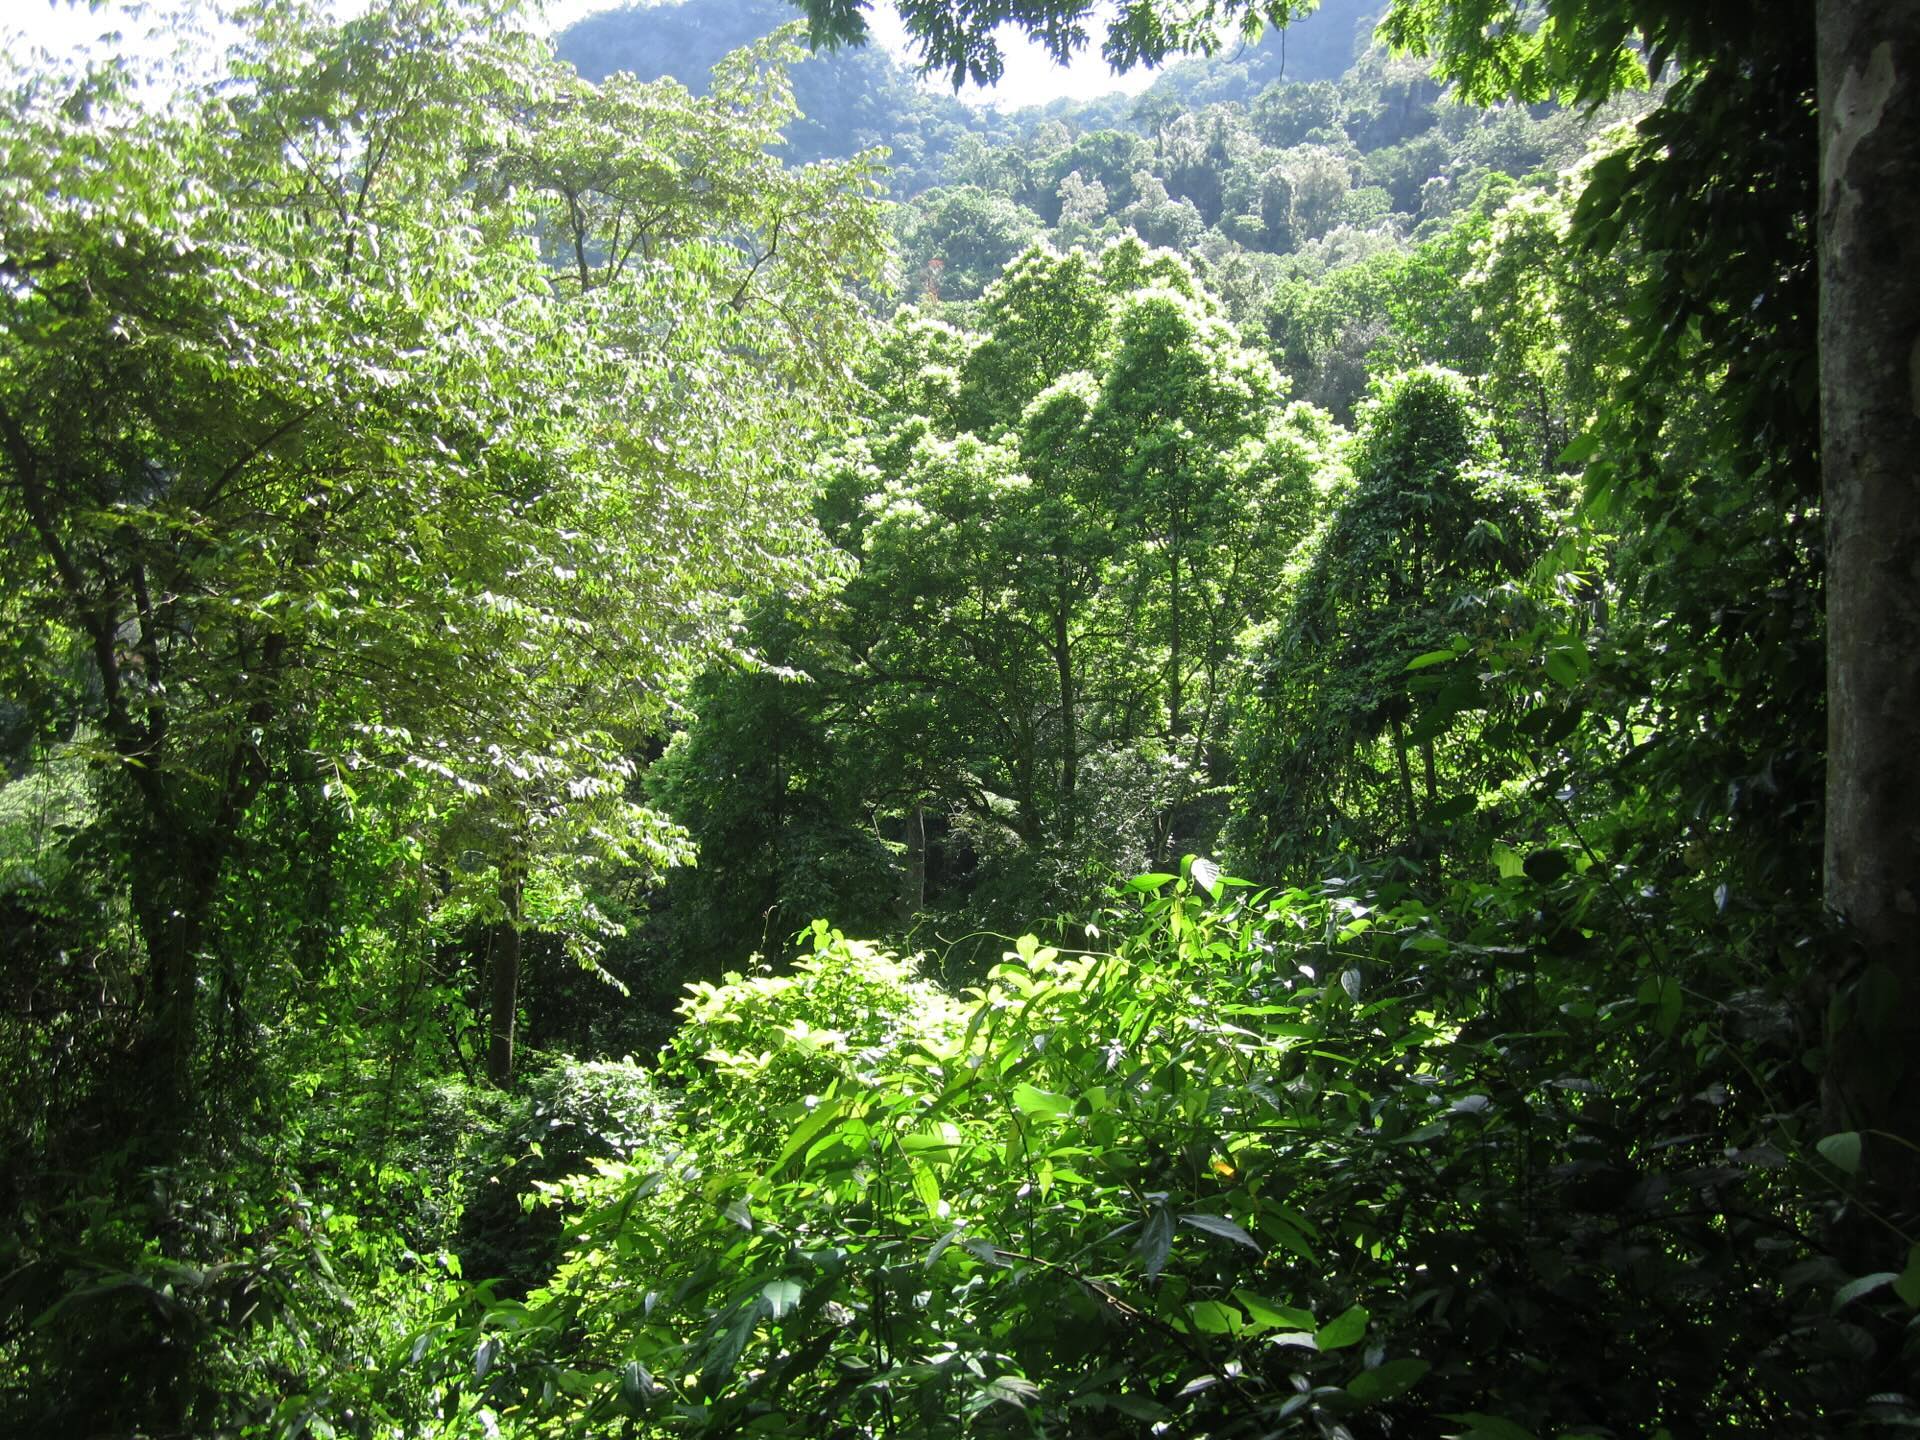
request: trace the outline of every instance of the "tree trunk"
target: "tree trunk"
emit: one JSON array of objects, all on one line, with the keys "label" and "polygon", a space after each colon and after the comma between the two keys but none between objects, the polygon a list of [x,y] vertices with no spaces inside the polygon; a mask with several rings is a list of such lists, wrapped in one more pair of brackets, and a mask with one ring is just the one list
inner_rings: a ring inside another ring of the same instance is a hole
[{"label": "tree trunk", "polygon": [[1071,845],[1075,835],[1075,802],[1078,767],[1076,700],[1070,643],[1067,603],[1064,594],[1056,600],[1054,618],[1054,653],[1058,678],[1061,720],[1060,829],[1063,840]]},{"label": "tree trunk", "polygon": [[903,922],[910,922],[924,910],[926,882],[926,842],[924,805],[915,804],[906,814],[904,824],[905,851],[900,896],[900,914]]},{"label": "tree trunk", "polygon": [[502,882],[500,896],[505,913],[498,925],[493,952],[489,1021],[488,1078],[503,1089],[510,1084],[513,1072],[518,996],[522,958],[521,913],[521,880],[515,878]]},{"label": "tree trunk", "polygon": [[161,1130],[184,1120],[183,1105],[194,1089],[192,1065],[198,1030],[198,996],[201,966],[228,848],[221,837],[203,835],[159,835],[149,829],[133,843],[129,898],[147,957],[148,975],[143,1033],[145,1102]]},{"label": "tree trunk", "polygon": [[1181,642],[1182,619],[1179,568],[1179,539],[1177,530],[1170,548],[1170,620],[1168,682],[1168,734],[1170,747],[1177,744],[1183,733],[1181,720],[1183,704],[1181,670],[1183,661]]},{"label": "tree trunk", "polygon": [[1920,1173],[1914,1152],[1887,1135],[1920,1144],[1920,963],[1912,944],[1920,916],[1920,69],[1920,8],[1910,0],[1824,0],[1816,9],[1821,158],[1819,231],[1822,464],[1827,545],[1828,687],[1829,717],[1825,876],[1827,902],[1848,924],[1853,942],[1832,969],[1824,1100],[1828,1129],[1867,1131],[1865,1180],[1881,1198],[1912,1206]]},{"label": "tree trunk", "polygon": [[1408,836],[1410,840],[1417,834],[1417,821],[1414,794],[1407,743],[1402,722],[1397,716],[1392,722],[1392,738]]}]

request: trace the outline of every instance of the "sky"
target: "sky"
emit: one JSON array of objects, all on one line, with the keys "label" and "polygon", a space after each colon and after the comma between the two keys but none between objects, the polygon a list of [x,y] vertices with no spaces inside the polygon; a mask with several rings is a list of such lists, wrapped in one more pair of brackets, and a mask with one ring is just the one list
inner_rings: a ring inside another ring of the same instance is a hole
[{"label": "sky", "polygon": [[[0,47],[14,53],[31,46],[64,53],[95,42],[102,33],[118,30],[124,37],[122,43],[160,47],[166,43],[163,17],[170,8],[165,2],[129,5],[127,0],[108,0],[97,12],[80,0],[0,0]],[[1070,68],[1057,66],[1040,46],[1005,27],[1000,38],[1007,65],[1000,84],[989,92],[969,85],[958,96],[965,102],[1015,108],[1065,97],[1084,99],[1116,90],[1136,94],[1152,82],[1152,72],[1139,68],[1125,76],[1114,77],[1097,54],[1097,38],[1105,26],[1098,11],[1088,27],[1093,40]],[[877,0],[871,20],[875,40],[909,65],[916,63],[896,12],[883,0]],[[603,0],[559,0],[548,9],[556,29],[598,9],[617,8]],[[948,82],[934,76],[924,83],[945,90]],[[147,38],[158,22],[163,36]]]}]

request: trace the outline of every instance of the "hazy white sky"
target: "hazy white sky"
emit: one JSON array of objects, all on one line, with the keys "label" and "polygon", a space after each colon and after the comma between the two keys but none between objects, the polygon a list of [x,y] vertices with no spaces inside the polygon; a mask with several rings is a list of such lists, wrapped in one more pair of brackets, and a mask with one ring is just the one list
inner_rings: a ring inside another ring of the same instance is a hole
[{"label": "hazy white sky", "polygon": [[[83,0],[0,0],[0,47],[14,52],[28,45],[63,52],[94,43],[101,34],[119,31],[122,44],[161,45],[180,38],[166,20],[175,7],[166,0],[109,0],[96,12]],[[1070,69],[1056,66],[1039,46],[1012,31],[1001,35],[1007,70],[999,86],[987,93],[970,86],[960,94],[964,101],[1011,107],[1042,103],[1064,96],[1086,98],[1116,90],[1136,94],[1152,81],[1152,73],[1141,69],[1119,78],[1111,74],[1097,54],[1097,38],[1104,26],[1097,14],[1089,29],[1094,39]],[[912,63],[900,21],[887,0],[877,0],[872,18],[875,38],[891,52]],[[548,9],[557,27],[593,11],[617,7],[608,0],[559,0]],[[944,89],[946,83],[936,78],[925,83]]]}]

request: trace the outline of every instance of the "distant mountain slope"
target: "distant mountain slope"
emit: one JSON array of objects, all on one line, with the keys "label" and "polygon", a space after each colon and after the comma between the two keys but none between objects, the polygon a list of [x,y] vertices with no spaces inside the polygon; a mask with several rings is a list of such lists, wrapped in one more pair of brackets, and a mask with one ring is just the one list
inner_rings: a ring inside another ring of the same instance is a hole
[{"label": "distant mountain slope", "polygon": [[[1044,120],[1126,126],[1137,101],[1062,102],[1008,113],[972,109],[934,87],[919,85],[914,72],[875,46],[816,54],[793,71],[801,116],[789,129],[789,152],[796,161],[845,156],[877,143],[893,150],[893,194],[906,197],[948,180],[947,165],[963,137],[971,134],[994,146],[1013,141]],[[796,18],[798,11],[781,0],[684,0],[605,12],[577,22],[558,37],[559,54],[592,81],[624,69],[645,80],[670,76],[701,90],[711,67],[721,56]],[[1273,81],[1338,80],[1364,47],[1377,0],[1325,0],[1321,9],[1284,32],[1268,32],[1258,44],[1172,65],[1143,98],[1147,110],[1172,103],[1184,108],[1230,100],[1247,101]]]},{"label": "distant mountain slope", "polygon": [[1378,15],[1384,8],[1384,0],[1324,0],[1316,11],[1283,30],[1267,30],[1255,45],[1229,48],[1212,57],[1196,57],[1172,63],[1147,94],[1178,98],[1190,107],[1233,100],[1249,101],[1263,88],[1277,82],[1338,81],[1368,47]]},{"label": "distant mountain slope", "polygon": [[[893,193],[904,197],[939,182],[943,163],[961,136],[971,133],[994,139],[1007,128],[993,116],[978,116],[950,96],[918,86],[913,73],[875,46],[814,55],[792,71],[801,117],[789,127],[789,153],[795,161],[847,156],[877,144],[893,150]],[[592,81],[624,69],[647,81],[669,75],[696,90],[704,90],[709,70],[721,56],[799,17],[796,9],[777,0],[686,0],[682,3],[642,6],[590,16],[560,34],[558,53]]]}]

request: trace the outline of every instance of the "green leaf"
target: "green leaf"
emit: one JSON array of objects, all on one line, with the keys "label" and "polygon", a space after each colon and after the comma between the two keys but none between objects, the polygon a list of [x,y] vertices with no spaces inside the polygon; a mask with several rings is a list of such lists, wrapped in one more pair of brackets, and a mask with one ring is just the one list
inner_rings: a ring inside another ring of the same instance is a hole
[{"label": "green leaf", "polygon": [[1532,1433],[1508,1419],[1476,1412],[1448,1414],[1442,1417],[1468,1427],[1447,1437],[1447,1440],[1536,1440]]},{"label": "green leaf", "polygon": [[634,1409],[644,1407],[659,1391],[660,1387],[646,1367],[636,1360],[628,1362],[623,1368],[620,1383],[621,1400]]},{"label": "green leaf", "polygon": [[1388,1361],[1372,1369],[1363,1371],[1347,1386],[1348,1394],[1365,1403],[1379,1403],[1393,1399],[1404,1393],[1428,1373],[1431,1368],[1430,1361],[1413,1357],[1404,1357]]},{"label": "green leaf", "polygon": [[930,1166],[916,1159],[909,1159],[909,1166],[912,1189],[931,1219],[941,1219],[941,1196],[937,1181]]},{"label": "green leaf", "polygon": [[1902,1277],[1893,1272],[1877,1272],[1854,1279],[1835,1292],[1830,1309],[1836,1313],[1854,1300],[1879,1289],[1892,1285]]},{"label": "green leaf", "polygon": [[1404,668],[1409,672],[1421,670],[1458,659],[1459,655],[1452,648],[1426,652],[1417,656],[1408,662]]},{"label": "green leaf", "polygon": [[1547,675],[1557,684],[1566,688],[1572,688],[1578,685],[1582,677],[1578,663],[1571,658],[1571,652],[1564,650],[1555,650],[1546,655],[1544,665]]},{"label": "green leaf", "polygon": [[1180,1222],[1209,1234],[1246,1246],[1257,1254],[1262,1253],[1259,1245],[1244,1228],[1227,1218],[1203,1213],[1185,1213],[1178,1217]]},{"label": "green leaf", "polygon": [[1233,1296],[1244,1308],[1254,1324],[1261,1327],[1286,1329],[1310,1332],[1315,1328],[1315,1318],[1309,1311],[1272,1302],[1244,1289],[1234,1289]]},{"label": "green leaf", "polygon": [[1314,1338],[1316,1347],[1324,1352],[1339,1349],[1357,1343],[1365,1335],[1370,1313],[1364,1306],[1355,1305],[1316,1332]]},{"label": "green leaf", "polygon": [[1040,1388],[1030,1380],[1018,1375],[1004,1375],[987,1382],[977,1388],[976,1393],[982,1404],[997,1402],[1010,1404],[1024,1410],[1029,1402],[1039,1398],[1041,1394]]},{"label": "green leaf", "polygon": [[783,1146],[770,1170],[777,1173],[830,1125],[843,1114],[847,1107],[844,1101],[836,1098],[821,1102],[793,1131]]},{"label": "green leaf", "polygon": [[1561,878],[1572,869],[1572,862],[1562,850],[1548,848],[1536,851],[1526,857],[1523,868],[1527,878],[1538,884],[1548,884]]},{"label": "green leaf", "polygon": [[1072,1097],[1039,1089],[1023,1082],[1015,1086],[1012,1096],[1013,1104],[1023,1112],[1030,1114],[1066,1115],[1071,1113],[1074,1102]]},{"label": "green leaf", "polygon": [[1663,1037],[1672,1036],[1684,1008],[1684,993],[1679,981],[1671,976],[1651,976],[1643,980],[1637,992],[1638,999],[1643,1004],[1655,1007],[1654,1024],[1656,1031]]},{"label": "green leaf", "polygon": [[1126,889],[1134,891],[1151,891],[1159,889],[1179,878],[1173,874],[1154,872],[1137,875],[1127,882]]},{"label": "green leaf", "polygon": [[956,1227],[949,1230],[932,1244],[929,1249],[923,1263],[929,1268],[936,1264],[944,1253],[957,1241],[963,1237],[963,1229]]},{"label": "green leaf", "polygon": [[1157,1278],[1163,1269],[1170,1254],[1174,1228],[1173,1215],[1163,1206],[1156,1206],[1148,1215],[1140,1238],[1133,1249],[1141,1256],[1148,1281]]},{"label": "green leaf", "polygon": [[754,1329],[762,1316],[766,1302],[763,1296],[756,1296],[752,1301],[739,1307],[729,1324],[717,1332],[709,1347],[701,1370],[700,1387],[710,1396],[731,1377]]},{"label": "green leaf", "polygon": [[802,1297],[803,1288],[799,1282],[788,1278],[781,1278],[769,1282],[759,1291],[766,1303],[769,1315],[776,1320],[784,1317]]},{"label": "green leaf", "polygon": [[1600,442],[1599,434],[1591,431],[1574,439],[1560,454],[1557,459],[1557,465],[1562,468],[1571,468],[1580,464],[1597,452]]},{"label": "green leaf", "polygon": [[1861,1162],[1862,1138],[1858,1131],[1847,1131],[1826,1136],[1817,1142],[1816,1147],[1819,1154],[1838,1169],[1849,1175],[1857,1174]]},{"label": "green leaf", "polygon": [[1204,1334],[1238,1334],[1244,1326],[1245,1318],[1238,1310],[1221,1302],[1209,1300],[1189,1304],[1187,1310],[1191,1325],[1197,1331]]},{"label": "green leaf", "polygon": [[1166,1419],[1170,1413],[1165,1407],[1143,1396],[1096,1393],[1085,1397],[1086,1405],[1111,1409],[1130,1418],[1151,1423]]},{"label": "green leaf", "polygon": [[1896,1295],[1912,1308],[1920,1309],[1920,1242],[1910,1248],[1905,1268],[1893,1285]]},{"label": "green leaf", "polygon": [[1213,898],[1218,899],[1221,891],[1221,874],[1219,866],[1211,860],[1203,857],[1194,857],[1190,866],[1190,873],[1194,883]]}]

